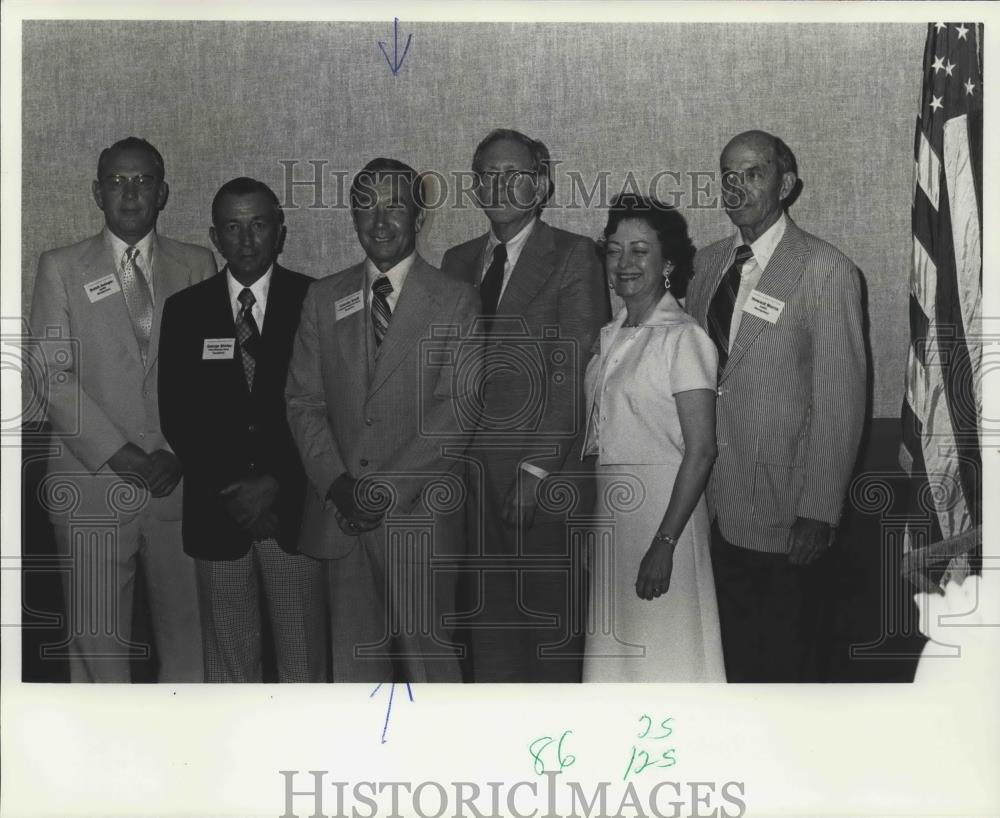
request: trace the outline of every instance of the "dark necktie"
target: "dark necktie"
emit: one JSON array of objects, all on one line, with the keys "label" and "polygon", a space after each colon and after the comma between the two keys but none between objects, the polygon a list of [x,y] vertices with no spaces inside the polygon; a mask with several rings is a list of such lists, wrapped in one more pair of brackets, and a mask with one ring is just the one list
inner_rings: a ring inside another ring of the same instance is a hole
[{"label": "dark necktie", "polygon": [[753,255],[750,246],[742,245],[737,249],[735,259],[723,277],[710,304],[708,312],[708,326],[709,332],[719,351],[718,364],[720,370],[724,367],[729,357],[730,337],[730,330],[733,312],[740,285],[742,267]]},{"label": "dark necktie", "polygon": [[120,275],[123,293],[139,347],[143,363],[147,360],[148,349],[150,340],[153,314],[153,304],[151,292],[142,269],[139,264],[139,251],[137,247],[129,246],[122,257],[120,267]]},{"label": "dark necktie", "polygon": [[236,331],[244,372],[248,387],[252,392],[254,380],[256,362],[260,338],[259,329],[253,316],[252,309],[256,301],[255,297],[249,288],[243,288],[239,294],[238,299],[242,306],[237,316],[236,325]]},{"label": "dark necktie", "polygon": [[505,243],[500,243],[494,248],[492,260],[483,277],[480,287],[483,315],[494,315],[497,309],[502,287],[505,266],[507,259],[507,249]]},{"label": "dark necktie", "polygon": [[393,287],[387,276],[380,276],[373,284],[372,319],[376,347],[380,346],[388,330],[391,317],[391,310],[388,303],[388,297],[393,291]]}]

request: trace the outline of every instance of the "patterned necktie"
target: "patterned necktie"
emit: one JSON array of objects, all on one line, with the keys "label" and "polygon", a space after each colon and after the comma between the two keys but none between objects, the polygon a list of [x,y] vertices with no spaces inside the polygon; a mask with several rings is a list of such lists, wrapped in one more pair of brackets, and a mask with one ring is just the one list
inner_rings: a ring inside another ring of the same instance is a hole
[{"label": "patterned necktie", "polygon": [[252,309],[257,300],[249,288],[243,288],[239,294],[238,299],[242,306],[237,316],[236,325],[236,331],[244,372],[248,387],[252,392],[260,336],[257,324],[253,316]]},{"label": "patterned necktie", "polygon": [[739,289],[742,267],[753,255],[750,246],[742,245],[737,249],[735,259],[723,277],[710,304],[708,312],[708,324],[709,332],[719,351],[718,363],[720,372],[729,358],[730,338],[730,329],[734,307]]},{"label": "patterned necktie", "polygon": [[144,274],[138,262],[139,251],[137,247],[129,246],[121,259],[120,274],[123,293],[143,362],[147,359],[153,316],[153,306],[152,295]]},{"label": "patterned necktie", "polygon": [[391,314],[391,310],[388,303],[388,295],[393,292],[393,287],[387,276],[383,276],[377,278],[373,285],[372,318],[376,347],[380,346],[388,330]]},{"label": "patterned necktie", "polygon": [[482,304],[482,314],[490,316],[496,313],[502,287],[505,266],[507,259],[507,249],[505,243],[500,243],[494,249],[492,260],[483,277],[480,287],[480,292]]}]

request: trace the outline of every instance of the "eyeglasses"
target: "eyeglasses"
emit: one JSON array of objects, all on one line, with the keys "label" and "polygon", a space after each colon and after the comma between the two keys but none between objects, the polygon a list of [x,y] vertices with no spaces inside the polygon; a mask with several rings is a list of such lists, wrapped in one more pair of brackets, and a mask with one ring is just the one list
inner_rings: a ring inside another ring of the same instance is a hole
[{"label": "eyeglasses", "polygon": [[141,191],[152,191],[158,184],[160,179],[156,176],[147,174],[141,174],[130,177],[118,174],[103,177],[104,182],[111,190],[120,191],[131,185],[136,187]]},{"label": "eyeglasses", "polygon": [[506,187],[511,187],[526,179],[533,179],[537,177],[537,171],[532,171],[517,169],[497,171],[479,171],[475,172],[475,177],[478,184],[483,187],[501,186]]}]

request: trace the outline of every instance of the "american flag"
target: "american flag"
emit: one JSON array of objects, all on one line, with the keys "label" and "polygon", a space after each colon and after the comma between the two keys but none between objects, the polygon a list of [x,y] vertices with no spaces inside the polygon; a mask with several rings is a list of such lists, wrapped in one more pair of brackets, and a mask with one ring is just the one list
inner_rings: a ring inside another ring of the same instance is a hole
[{"label": "american flag", "polygon": [[923,86],[915,139],[915,169],[912,212],[912,257],[910,303],[911,342],[908,357],[902,419],[901,467],[912,477],[912,508],[930,524],[911,525],[907,533],[908,548],[915,548],[966,532],[981,524],[982,479],[979,427],[981,412],[980,368],[982,353],[981,326],[982,260],[981,242],[982,200],[983,24],[970,23],[929,24],[924,55]]}]

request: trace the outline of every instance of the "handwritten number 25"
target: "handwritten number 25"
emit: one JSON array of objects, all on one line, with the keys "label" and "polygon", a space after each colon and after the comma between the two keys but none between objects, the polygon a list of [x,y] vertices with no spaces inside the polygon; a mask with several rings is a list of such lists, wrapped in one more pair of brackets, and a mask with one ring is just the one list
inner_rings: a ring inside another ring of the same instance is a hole
[{"label": "handwritten number 25", "polygon": [[654,740],[665,739],[672,735],[672,728],[668,725],[672,721],[672,717],[665,718],[660,722],[659,729],[663,731],[658,735],[650,735],[653,725],[652,719],[647,715],[643,715],[639,719],[640,723],[645,723],[645,725],[638,735],[639,739],[649,738]]},{"label": "handwritten number 25", "polygon": [[[535,774],[542,775],[545,771],[545,763],[542,756],[547,747],[556,740],[549,736],[543,736],[533,741],[529,746],[529,751],[532,755]],[[572,754],[563,755],[563,743],[567,736],[571,734],[571,729],[562,733],[556,744],[556,758],[560,771],[574,764],[576,759]]]}]

